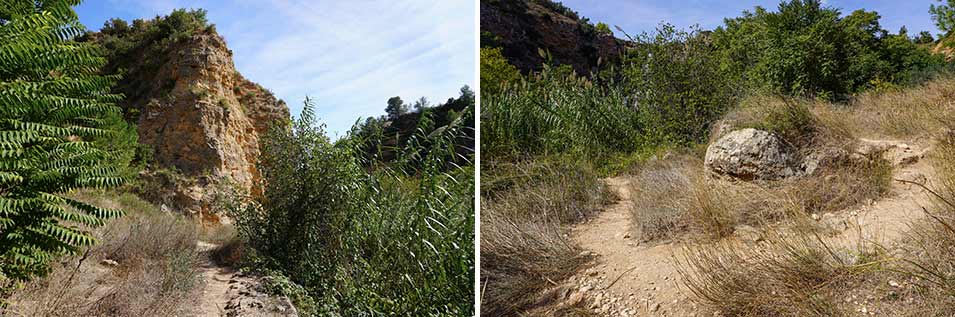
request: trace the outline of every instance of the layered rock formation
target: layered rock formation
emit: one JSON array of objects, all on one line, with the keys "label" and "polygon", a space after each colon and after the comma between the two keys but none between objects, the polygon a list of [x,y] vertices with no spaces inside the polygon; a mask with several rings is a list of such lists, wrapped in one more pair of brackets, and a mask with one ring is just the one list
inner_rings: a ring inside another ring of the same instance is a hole
[{"label": "layered rock formation", "polygon": [[605,64],[616,60],[623,50],[625,42],[616,38],[611,34],[599,32],[586,19],[582,19],[565,7],[549,0],[481,0],[480,5],[482,41],[482,46],[502,47],[504,56],[514,65],[524,73],[540,70],[545,60],[538,51],[544,51],[549,53],[555,64],[572,66],[578,74],[589,75],[592,71],[596,71],[599,63]]},{"label": "layered rock formation", "polygon": [[141,112],[138,121],[140,142],[151,145],[154,150],[154,158],[161,166],[171,166],[188,175],[208,175],[218,178],[227,177],[248,190],[258,176],[255,164],[258,154],[258,139],[273,124],[289,118],[288,109],[284,103],[275,99],[269,92],[242,77],[234,68],[231,51],[227,49],[222,38],[215,33],[200,33],[185,41],[169,52],[166,62],[155,75],[157,82],[175,82],[165,95],[150,98]]},{"label": "layered rock formation", "polygon": [[[259,140],[272,126],[289,120],[289,110],[283,101],[277,99],[267,90],[243,77],[234,67],[231,51],[222,37],[215,32],[212,26],[189,33],[186,37],[173,40],[139,43],[138,47],[116,58],[120,63],[114,68],[127,70],[127,74],[117,87],[127,98],[124,102],[128,120],[137,122],[140,143],[148,145],[153,151],[149,169],[141,174],[144,182],[151,183],[150,189],[140,194],[145,198],[189,214],[200,215],[208,221],[219,221],[218,216],[209,212],[212,199],[210,188],[220,185],[229,184],[244,192],[255,194],[261,191],[256,185],[260,176],[255,164],[259,155]],[[174,170],[175,177],[161,170]]]}]

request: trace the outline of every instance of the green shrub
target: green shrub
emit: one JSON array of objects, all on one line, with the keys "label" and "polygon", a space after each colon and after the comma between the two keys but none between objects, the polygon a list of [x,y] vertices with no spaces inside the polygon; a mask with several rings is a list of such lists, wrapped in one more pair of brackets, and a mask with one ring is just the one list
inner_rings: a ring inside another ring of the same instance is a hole
[{"label": "green shrub", "polygon": [[482,95],[487,95],[496,94],[500,92],[508,86],[518,83],[521,78],[520,72],[504,58],[500,48],[488,48],[482,47],[480,50],[480,75]]},{"label": "green shrub", "polygon": [[613,33],[609,26],[606,23],[600,22],[596,24],[596,30],[601,33],[609,35],[613,35]]},{"label": "green shrub", "polygon": [[604,82],[595,83],[576,75],[568,66],[552,67],[546,65],[542,71],[502,91],[482,95],[482,154],[486,157],[520,157],[525,155],[576,154],[596,159],[598,168],[617,153],[645,152],[659,146],[675,144],[683,145],[705,140],[710,125],[734,103],[735,97],[719,70],[719,66],[711,57],[713,49],[699,32],[679,32],[671,26],[663,25],[654,37],[646,34],[633,40],[638,43],[625,57],[619,70],[609,70]]},{"label": "green shrub", "polygon": [[627,101],[639,115],[639,126],[644,127],[643,138],[654,144],[676,144],[683,145],[704,141],[708,134],[709,126],[735,104],[737,97],[714,56],[716,51],[705,34],[697,30],[682,31],[663,23],[654,35],[644,34],[635,39],[638,45],[627,52],[621,69],[625,80],[621,83],[632,95]]},{"label": "green shrub", "polygon": [[818,0],[792,0],[780,3],[778,12],[771,12],[757,6],[754,12],[745,11],[741,17],[729,19],[712,33],[712,41],[718,48],[723,70],[744,86],[783,94],[817,96],[830,99],[839,99],[867,88],[876,80],[901,82],[922,69],[936,67],[944,63],[943,59],[931,55],[927,49],[917,45],[904,34],[891,35],[880,26],[877,12],[858,10],[844,17],[838,9],[826,7]]},{"label": "green shrub", "polygon": [[333,143],[316,124],[310,101],[306,100],[305,108],[299,119],[290,126],[277,126],[263,139],[261,160],[264,194],[246,207],[232,209],[236,230],[261,259],[262,265],[277,271],[305,289],[321,315],[338,314],[346,316],[369,313],[397,315],[473,315],[474,250],[473,168],[468,165],[445,172],[453,157],[453,140],[463,132],[460,121],[443,129],[417,135],[409,141],[392,165],[365,169],[360,154],[361,140],[350,136]]}]

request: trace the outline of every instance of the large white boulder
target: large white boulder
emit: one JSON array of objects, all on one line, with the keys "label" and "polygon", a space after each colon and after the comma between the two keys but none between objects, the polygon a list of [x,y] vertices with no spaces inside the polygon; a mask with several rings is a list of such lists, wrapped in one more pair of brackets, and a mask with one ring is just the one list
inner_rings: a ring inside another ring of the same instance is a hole
[{"label": "large white boulder", "polygon": [[748,128],[731,132],[721,137],[707,148],[704,165],[706,169],[717,174],[726,175],[746,180],[775,180],[798,175],[801,171],[795,150],[774,134],[756,129]]}]

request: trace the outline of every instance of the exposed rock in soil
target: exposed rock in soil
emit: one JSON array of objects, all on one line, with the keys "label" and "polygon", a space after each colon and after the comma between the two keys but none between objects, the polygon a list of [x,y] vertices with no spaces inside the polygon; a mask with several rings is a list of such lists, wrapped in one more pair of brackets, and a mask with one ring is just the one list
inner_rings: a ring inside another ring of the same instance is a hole
[{"label": "exposed rock in soil", "polygon": [[708,171],[723,175],[727,175],[745,180],[777,180],[797,175],[801,172],[798,166],[795,150],[786,144],[777,136],[769,132],[749,128],[730,132],[709,146],[706,152],[704,165]]},{"label": "exposed rock in soil", "polygon": [[860,144],[856,149],[855,154],[868,157],[868,156],[879,155],[886,160],[890,162],[894,166],[910,165],[918,162],[924,155],[927,149],[917,149],[905,143],[895,141],[860,139]]}]

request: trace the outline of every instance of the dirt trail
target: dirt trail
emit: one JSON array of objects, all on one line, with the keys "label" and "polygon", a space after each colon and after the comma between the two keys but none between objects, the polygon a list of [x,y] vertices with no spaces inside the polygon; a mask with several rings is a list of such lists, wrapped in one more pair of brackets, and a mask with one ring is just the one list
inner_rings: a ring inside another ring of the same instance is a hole
[{"label": "dirt trail", "polygon": [[225,308],[231,298],[229,293],[230,281],[234,278],[234,273],[225,268],[217,267],[213,265],[203,264],[201,267],[202,271],[201,275],[205,284],[200,301],[201,312],[200,316],[225,316]]},{"label": "dirt trail", "polygon": [[[234,272],[230,269],[216,265],[213,261],[206,259],[200,266],[201,277],[204,282],[204,286],[200,300],[200,316],[226,316],[226,311],[225,309],[232,296],[229,294],[231,282],[235,276]],[[215,245],[200,241],[197,245],[199,252],[207,252],[215,248]]]},{"label": "dirt trail", "polygon": [[[261,278],[245,275],[235,271],[231,268],[219,265],[206,256],[204,261],[200,266],[200,275],[204,284],[200,299],[200,305],[197,312],[197,316],[209,317],[228,316],[298,316],[297,311],[287,297],[276,297],[263,293],[259,289],[262,282]],[[197,250],[201,253],[207,253],[219,246],[200,241],[197,244]]]},{"label": "dirt trail", "polygon": [[[595,257],[592,266],[574,276],[570,280],[580,293],[586,293],[592,301],[588,307],[602,315],[613,316],[695,316],[698,312],[695,304],[690,300],[688,291],[680,282],[681,278],[674,263],[674,258],[681,250],[680,243],[642,244],[630,237],[632,221],[631,217],[630,176],[620,176],[605,180],[608,186],[617,193],[620,199],[608,207],[593,220],[575,227],[572,231],[573,237],[581,246]],[[838,241],[857,241],[860,233],[867,239],[886,244],[899,237],[913,220],[923,216],[921,207],[930,203],[929,194],[917,186],[893,181],[891,192],[881,199],[865,205],[835,213],[837,221],[845,223],[846,229],[832,237]],[[934,172],[928,162],[920,159],[929,147],[908,146],[901,142],[887,141],[872,141],[898,146],[897,155],[916,158],[899,161],[897,157],[891,158],[897,165],[892,178],[931,183]]]},{"label": "dirt trail", "polygon": [[616,192],[620,199],[604,211],[595,219],[573,229],[574,239],[585,249],[596,255],[596,264],[573,279],[600,305],[590,306],[599,312],[614,316],[645,315],[649,313],[671,313],[687,312],[682,307],[691,306],[678,282],[679,275],[673,262],[673,252],[679,250],[679,246],[674,244],[640,245],[630,235],[632,201],[630,197],[629,177],[624,176],[607,179],[606,184]]}]

